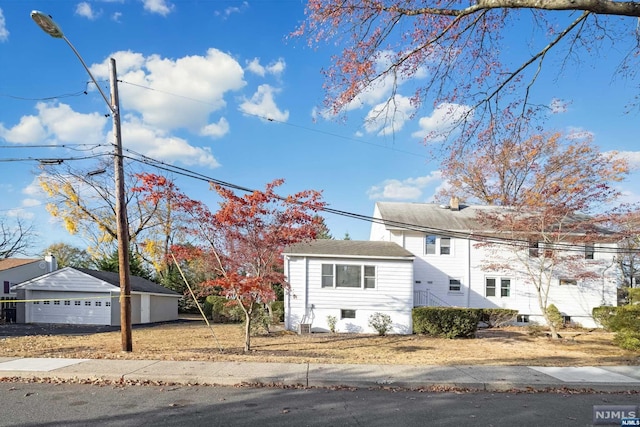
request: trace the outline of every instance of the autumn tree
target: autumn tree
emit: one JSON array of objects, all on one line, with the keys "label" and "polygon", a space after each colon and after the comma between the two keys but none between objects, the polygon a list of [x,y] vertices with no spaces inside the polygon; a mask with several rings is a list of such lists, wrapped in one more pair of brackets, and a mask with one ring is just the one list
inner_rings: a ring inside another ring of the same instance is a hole
[{"label": "autumn tree", "polygon": [[43,250],[41,254],[43,257],[50,254],[56,258],[56,261],[59,268],[70,267],[90,268],[94,266],[93,260],[87,251],[72,245],[60,242],[52,244]]},{"label": "autumn tree", "polygon": [[613,154],[602,154],[589,140],[564,137],[557,133],[531,136],[523,141],[506,140],[484,146],[459,158],[451,157],[443,169],[451,184],[449,192],[467,199],[502,206],[498,208],[482,210],[478,219],[482,227],[478,234],[491,230],[496,234],[479,244],[489,251],[484,267],[490,270],[515,272],[535,289],[540,310],[555,337],[558,333],[546,313],[552,285],[563,277],[588,281],[603,280],[603,275],[615,272],[613,257],[595,256],[596,250],[612,252],[619,237],[603,227],[616,221],[616,217],[605,210],[619,196],[613,185],[626,176],[627,163]]},{"label": "autumn tree", "polygon": [[[117,232],[112,170],[106,167],[97,174],[93,171],[49,167],[39,178],[41,186],[52,200],[46,206],[51,215],[62,220],[69,234],[80,234],[89,242],[88,249],[93,257],[100,259],[108,258],[112,253],[117,242]],[[129,237],[132,251],[155,268],[160,278],[167,276],[170,264],[166,260],[167,250],[181,229],[178,225],[179,219],[172,209],[173,199],[179,192],[172,180],[156,174],[128,171],[126,201],[129,229]]]},{"label": "autumn tree", "polygon": [[[283,197],[276,194],[275,189],[283,184],[284,180],[276,180],[266,185],[265,191],[255,191],[240,197],[231,191],[218,185],[212,186],[222,199],[219,210],[213,214],[203,203],[194,202],[186,203],[183,208],[194,216],[191,230],[203,243],[196,248],[188,248],[186,256],[201,256],[211,269],[211,277],[204,285],[219,288],[221,294],[238,305],[245,315],[245,351],[249,351],[253,314],[260,304],[268,304],[276,299],[275,283],[287,287],[286,278],[282,268],[281,251],[288,245],[315,238],[319,229],[318,212],[324,205],[319,192],[310,190]],[[175,248],[176,252],[180,254],[180,248]]]},{"label": "autumn tree", "polygon": [[35,231],[33,225],[19,218],[11,221],[7,218],[0,218],[0,259],[9,258],[19,254],[24,254],[30,250],[34,245]]},{"label": "autumn tree", "polygon": [[[359,106],[363,99],[384,91],[387,96],[376,109],[378,116],[392,115],[402,102],[410,102],[414,107],[424,103],[434,106],[450,121],[457,122],[462,129],[461,137],[471,141],[478,131],[486,129],[494,122],[501,120],[501,111],[508,110],[515,117],[526,118],[542,104],[550,106],[551,100],[541,102],[533,97],[535,83],[548,68],[552,79],[579,68],[590,59],[602,63],[603,56],[607,55],[607,62],[615,64],[610,71],[632,80],[636,77],[640,49],[637,20],[640,15],[640,2],[633,1],[591,0],[497,0],[451,1],[307,0],[306,19],[293,35],[307,37],[311,45],[332,41],[342,48],[325,71],[328,110],[336,114]],[[602,76],[602,83],[607,85],[611,76]],[[590,80],[591,85],[601,84]]]}]

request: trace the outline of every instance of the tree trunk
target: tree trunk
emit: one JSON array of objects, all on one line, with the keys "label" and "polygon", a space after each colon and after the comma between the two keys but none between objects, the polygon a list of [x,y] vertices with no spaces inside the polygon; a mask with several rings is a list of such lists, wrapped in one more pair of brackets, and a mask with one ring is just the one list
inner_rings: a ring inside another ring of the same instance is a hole
[{"label": "tree trunk", "polygon": [[549,317],[546,312],[546,308],[545,310],[543,310],[544,315],[544,319],[545,319],[550,330],[551,338],[555,340],[559,339],[559,335],[557,329],[554,324],[550,321]]},{"label": "tree trunk", "polygon": [[244,351],[249,353],[250,349],[250,339],[251,323],[252,313],[248,311],[245,311],[245,342]]}]

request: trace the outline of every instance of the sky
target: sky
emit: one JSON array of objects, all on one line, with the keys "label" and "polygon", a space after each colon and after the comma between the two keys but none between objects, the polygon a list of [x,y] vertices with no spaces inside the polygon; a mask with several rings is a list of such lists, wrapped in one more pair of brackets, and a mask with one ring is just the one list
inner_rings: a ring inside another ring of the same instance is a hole
[{"label": "sky", "polygon": [[[165,0],[41,1],[5,0],[0,6],[0,218],[20,218],[33,223],[39,238],[31,256],[53,243],[63,242],[82,247],[82,240],[71,236],[44,210],[48,199],[36,183],[40,171],[36,159],[84,156],[76,148],[108,144],[111,125],[108,108],[71,49],[64,41],[45,34],[29,17],[33,9],[52,16],[89,67],[105,93],[109,94],[109,57],[116,60],[122,124],[122,140],[125,150],[243,187],[261,189],[276,178],[286,180],[278,192],[283,195],[309,189],[322,191],[324,200],[333,209],[371,216],[376,201],[433,202],[435,193],[446,184],[441,178],[438,160],[431,156],[434,141],[425,141],[424,135],[443,126],[442,110],[427,104],[410,119],[401,116],[392,134],[379,122],[365,121],[391,91],[384,85],[370,92],[346,112],[346,120],[322,114],[324,95],[322,71],[341,47],[330,44],[310,48],[306,39],[288,37],[304,21],[304,0],[249,1]],[[602,151],[616,150],[629,159],[634,171],[619,187],[626,202],[639,202],[640,117],[636,109],[628,113],[626,107],[638,90],[637,82],[611,78],[612,63],[605,58],[559,77],[552,72],[540,79],[535,88],[538,101],[558,107],[548,123],[558,131],[590,133]],[[369,239],[370,223],[327,213],[324,218],[334,238]],[[206,182],[175,174],[176,185],[190,197],[215,207],[216,199]],[[94,159],[75,160],[73,166],[90,168]]]}]

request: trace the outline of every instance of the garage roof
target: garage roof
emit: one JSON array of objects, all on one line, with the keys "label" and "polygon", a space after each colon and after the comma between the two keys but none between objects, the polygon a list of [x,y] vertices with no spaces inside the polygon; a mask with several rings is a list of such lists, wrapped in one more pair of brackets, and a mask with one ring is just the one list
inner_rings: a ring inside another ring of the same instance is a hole
[{"label": "garage roof", "polygon": [[[154,293],[159,294],[176,295],[180,295],[180,294],[144,278],[137,276],[131,275],[130,280],[131,290],[137,292]],[[119,273],[100,271],[81,268],[74,268],[77,270],[117,287],[120,287],[120,282]]]}]

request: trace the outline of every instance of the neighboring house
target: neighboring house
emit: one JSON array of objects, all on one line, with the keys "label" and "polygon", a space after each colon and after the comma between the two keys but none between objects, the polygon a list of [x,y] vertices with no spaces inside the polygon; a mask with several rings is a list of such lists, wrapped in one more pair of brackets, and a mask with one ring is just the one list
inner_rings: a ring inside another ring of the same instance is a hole
[{"label": "neighboring house", "polygon": [[[67,267],[25,282],[12,287],[20,300],[28,302],[18,304],[17,319],[19,323],[43,323],[105,325],[120,326],[120,308],[119,299],[120,295],[119,274],[80,268]],[[131,312],[132,324],[142,324],[174,320],[178,319],[178,301],[182,295],[141,277],[130,276],[131,290]]]},{"label": "neighboring house", "polygon": [[293,245],[284,251],[285,270],[291,288],[285,293],[285,327],[290,330],[330,331],[328,316],[333,316],[337,321],[336,330],[344,332],[375,332],[368,324],[369,317],[376,312],[388,314],[392,319],[393,333],[412,334],[411,309],[413,305],[413,254],[395,243],[345,240],[330,240],[326,239]]},{"label": "neighboring house", "polygon": [[[505,308],[518,310],[518,323],[544,323],[535,288],[529,281],[524,267],[513,256],[513,248],[498,244],[488,246],[479,244],[478,234],[492,234],[478,223],[478,212],[499,208],[486,206],[445,206],[434,204],[380,202],[376,204],[369,242],[341,241],[330,240],[313,242],[305,254],[304,246],[295,246],[284,251],[286,272],[292,295],[285,298],[285,319],[287,329],[295,330],[298,324],[311,324],[311,330],[327,330],[326,316],[330,314],[339,318],[338,330],[372,332],[366,324],[369,315],[377,311],[393,313],[395,333],[411,333],[411,309],[417,306],[448,306],[482,308]],[[618,270],[614,259],[616,244],[604,239],[586,245],[579,254],[581,265],[598,278],[580,279],[559,268],[551,283],[547,304],[554,304],[567,320],[586,327],[597,326],[591,315],[593,307],[604,305],[616,305]],[[365,266],[376,266],[375,293],[363,285],[359,289],[341,289],[338,284],[324,288],[322,283],[330,284],[329,269],[324,264],[362,264],[362,281]],[[381,243],[395,243],[404,255],[365,250]],[[487,266],[498,257],[509,262],[509,270],[495,271]],[[353,313],[354,308],[357,321],[349,320]],[[350,250],[341,252],[344,244]]]},{"label": "neighboring house", "polygon": [[14,312],[16,295],[10,288],[17,284],[56,270],[57,266],[56,259],[51,254],[42,259],[7,258],[0,260],[0,320],[14,320],[12,319],[7,319],[9,311]]}]

